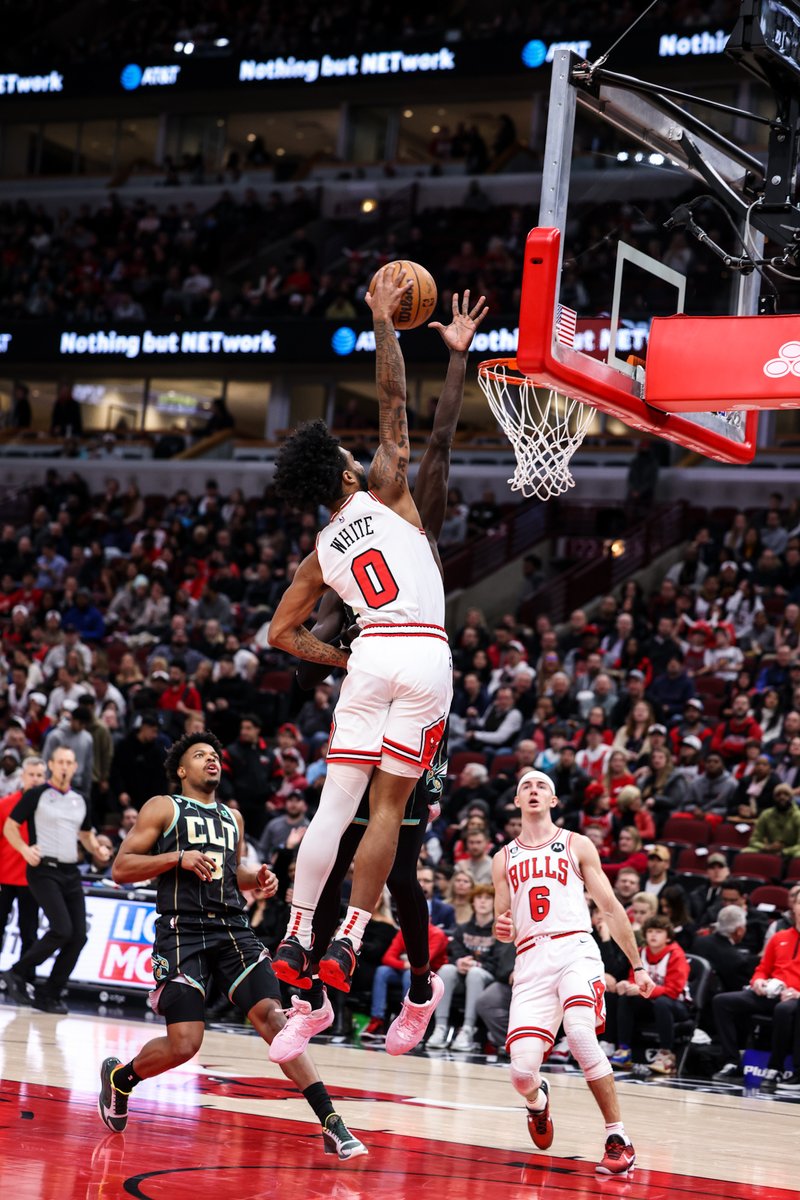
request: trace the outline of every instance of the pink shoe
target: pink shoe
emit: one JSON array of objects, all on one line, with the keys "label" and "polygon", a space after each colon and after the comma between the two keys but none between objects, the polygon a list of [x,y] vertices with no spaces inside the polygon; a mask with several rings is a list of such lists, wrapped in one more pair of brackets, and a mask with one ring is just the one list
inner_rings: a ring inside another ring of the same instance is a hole
[{"label": "pink shoe", "polygon": [[422,1004],[412,1003],[406,994],[400,1013],[390,1026],[386,1036],[385,1049],[391,1055],[402,1055],[414,1049],[420,1042],[424,1036],[430,1020],[444,993],[444,984],[437,974],[431,973],[432,999]]},{"label": "pink shoe", "polygon": [[292,1061],[301,1055],[306,1049],[311,1038],[328,1028],[334,1020],[334,1011],[325,991],[321,1008],[312,1009],[310,1003],[296,996],[292,996],[292,1009],[287,1011],[287,1020],[285,1025],[276,1035],[269,1047],[269,1059],[274,1063],[280,1064]]}]

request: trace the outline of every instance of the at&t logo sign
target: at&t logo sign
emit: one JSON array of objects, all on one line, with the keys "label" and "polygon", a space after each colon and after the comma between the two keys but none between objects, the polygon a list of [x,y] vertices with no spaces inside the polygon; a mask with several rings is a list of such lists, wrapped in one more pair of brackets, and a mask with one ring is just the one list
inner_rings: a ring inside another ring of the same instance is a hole
[{"label": "at&t logo sign", "polygon": [[181,69],[180,65],[152,66],[143,68],[137,64],[128,64],[123,69],[120,76],[120,83],[125,91],[134,91],[140,87],[155,86],[171,86],[176,83]]}]

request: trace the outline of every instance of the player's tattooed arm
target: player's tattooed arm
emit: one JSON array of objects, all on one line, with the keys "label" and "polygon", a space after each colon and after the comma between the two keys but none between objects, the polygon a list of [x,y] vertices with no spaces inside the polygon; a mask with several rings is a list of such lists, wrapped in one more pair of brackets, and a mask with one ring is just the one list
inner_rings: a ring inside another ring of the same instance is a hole
[{"label": "player's tattooed arm", "polygon": [[419,517],[408,488],[408,468],[410,457],[410,445],[406,404],[406,383],[405,366],[392,317],[411,281],[401,277],[397,282],[389,272],[380,272],[377,278],[374,292],[365,299],[372,310],[376,344],[376,382],[379,405],[379,446],[369,471],[369,485],[382,499],[415,524],[419,524]]},{"label": "player's tattooed arm", "polygon": [[300,565],[291,584],[282,597],[270,623],[268,637],[270,644],[300,658],[334,667],[346,667],[350,653],[320,641],[303,625],[313,611],[319,598],[326,588],[316,552],[312,552]]}]

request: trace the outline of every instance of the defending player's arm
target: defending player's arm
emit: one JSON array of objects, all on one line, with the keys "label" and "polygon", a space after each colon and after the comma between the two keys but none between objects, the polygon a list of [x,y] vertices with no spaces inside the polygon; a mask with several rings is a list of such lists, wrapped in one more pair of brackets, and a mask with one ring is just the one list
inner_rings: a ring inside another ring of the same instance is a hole
[{"label": "defending player's arm", "polygon": [[271,870],[267,864],[261,864],[257,870],[246,866],[243,862],[245,843],[244,821],[240,813],[236,810],[232,810],[237,824],[239,835],[237,843],[237,884],[241,892],[259,889],[265,894],[266,898],[270,898],[276,894],[279,884],[278,878]]},{"label": "defending player's arm", "polygon": [[628,916],[614,893],[608,878],[603,871],[597,849],[588,838],[578,835],[573,844],[578,846],[577,858],[586,889],[605,919],[612,937],[627,957],[633,969],[640,994],[645,997],[651,995],[654,985],[642,964],[640,954]]},{"label": "defending player's arm", "polygon": [[417,473],[413,496],[424,528],[435,541],[440,534],[446,510],[451,448],[462,407],[468,351],[478,327],[488,312],[483,295],[470,310],[470,291],[465,290],[460,304],[458,294],[453,294],[452,307],[453,321],[446,326],[439,322],[430,322],[428,327],[439,332],[450,353],[446,379],[436,408],[431,435]]},{"label": "defending player's arm", "polygon": [[193,872],[204,882],[211,879],[216,867],[215,862],[199,850],[179,850],[158,854],[151,853],[158,839],[172,822],[174,809],[172,800],[169,796],[161,795],[149,799],[142,808],[135,824],[123,841],[112,868],[112,877],[117,884],[134,883],[153,878],[177,867]]},{"label": "defending player's arm", "polygon": [[420,525],[420,518],[408,487],[408,470],[410,450],[406,404],[406,383],[405,366],[392,318],[411,282],[402,276],[397,280],[386,270],[378,273],[374,291],[366,296],[366,302],[372,311],[376,345],[376,381],[379,406],[379,446],[370,468],[368,479],[370,488],[388,505],[406,519]]},{"label": "defending player's arm", "polygon": [[349,656],[347,652],[323,642],[305,627],[304,623],[312,613],[316,604],[326,587],[315,550],[300,565],[289,587],[283,595],[269,625],[268,639],[270,644],[302,659],[327,665],[329,669],[335,667],[346,667]]},{"label": "defending player's arm", "polygon": [[516,933],[512,917],[510,892],[505,867],[505,851],[501,850],[492,858],[492,879],[495,892],[494,906],[495,910],[495,919],[494,934],[498,941],[507,943],[515,941]]}]

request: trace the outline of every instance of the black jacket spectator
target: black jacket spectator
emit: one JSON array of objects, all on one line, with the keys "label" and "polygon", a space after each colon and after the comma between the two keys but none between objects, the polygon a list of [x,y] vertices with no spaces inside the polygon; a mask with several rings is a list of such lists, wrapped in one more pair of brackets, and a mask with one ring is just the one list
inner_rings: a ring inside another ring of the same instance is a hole
[{"label": "black jacket spectator", "polygon": [[163,764],[166,756],[166,747],[159,733],[157,718],[144,717],[137,729],[128,734],[115,749],[109,781],[112,793],[119,797],[127,794],[133,807],[140,809],[150,797],[169,792]]}]

